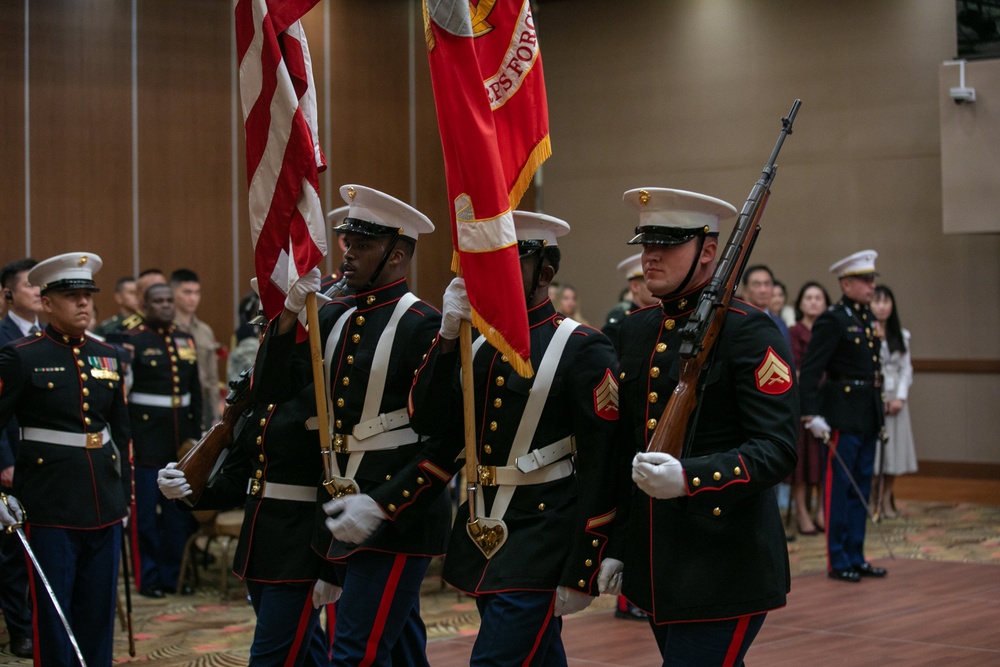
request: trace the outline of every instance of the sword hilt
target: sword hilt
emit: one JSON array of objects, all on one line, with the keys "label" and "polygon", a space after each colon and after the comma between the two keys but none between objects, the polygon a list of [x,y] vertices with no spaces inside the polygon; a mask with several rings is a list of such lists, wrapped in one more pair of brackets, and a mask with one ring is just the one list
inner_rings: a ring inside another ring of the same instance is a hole
[{"label": "sword hilt", "polygon": [[19,527],[23,526],[26,519],[26,512],[19,502],[17,507],[12,507],[6,493],[0,492],[0,500],[7,508],[11,516],[15,519],[16,523],[9,525],[4,528],[4,532],[7,534],[13,534]]}]

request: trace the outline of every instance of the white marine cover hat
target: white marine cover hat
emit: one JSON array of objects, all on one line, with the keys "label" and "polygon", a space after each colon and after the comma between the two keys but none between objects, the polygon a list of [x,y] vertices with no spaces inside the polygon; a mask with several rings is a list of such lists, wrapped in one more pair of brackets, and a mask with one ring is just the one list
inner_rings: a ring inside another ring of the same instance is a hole
[{"label": "white marine cover hat", "polygon": [[558,246],[558,238],[564,236],[569,233],[570,227],[568,223],[556,217],[540,213],[516,210],[512,213],[516,238],[520,244],[527,242],[539,243],[543,246]]},{"label": "white marine cover hat", "polygon": [[39,287],[42,294],[51,291],[68,291],[80,289],[96,292],[100,291],[93,279],[93,274],[100,270],[103,262],[98,255],[87,252],[72,252],[58,255],[39,262],[29,272],[27,277],[29,283]]},{"label": "white marine cover hat", "polygon": [[868,249],[854,253],[836,262],[830,266],[830,272],[836,274],[838,278],[850,277],[853,276],[878,275],[875,269],[875,261],[878,256],[877,251]]},{"label": "white marine cover hat", "polygon": [[617,269],[623,272],[627,280],[638,279],[642,279],[644,275],[641,259],[642,253],[637,253],[623,260],[617,265]]},{"label": "white marine cover hat", "polygon": [[[340,188],[340,194],[348,205],[347,214],[338,225],[333,228],[333,232],[342,233],[349,232],[378,237],[401,235],[416,241],[419,235],[434,232],[434,226],[429,218],[411,206],[389,195],[369,187],[348,183]],[[330,215],[337,214],[339,209],[335,209]]]},{"label": "white marine cover hat", "polygon": [[736,207],[720,199],[699,193],[667,188],[645,187],[626,191],[623,196],[624,202],[639,213],[639,224],[635,230],[635,236],[627,243],[631,245],[644,244],[678,245],[700,236],[719,233],[719,223],[734,218],[737,213]]}]

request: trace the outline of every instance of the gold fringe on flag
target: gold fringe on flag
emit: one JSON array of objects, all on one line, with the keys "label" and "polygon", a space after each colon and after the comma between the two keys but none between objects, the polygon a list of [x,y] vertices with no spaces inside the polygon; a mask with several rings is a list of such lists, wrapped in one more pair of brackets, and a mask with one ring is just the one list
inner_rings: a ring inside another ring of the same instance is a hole
[{"label": "gold fringe on flag", "polygon": [[510,206],[512,210],[516,209],[533,178],[536,171],[541,164],[552,155],[551,145],[549,135],[545,135],[541,141],[536,145],[527,159],[509,193]]},{"label": "gold fringe on flag", "polygon": [[530,359],[523,359],[507,342],[502,335],[480,316],[478,312],[472,309],[472,324],[486,339],[491,345],[507,358],[516,373],[523,378],[531,378],[534,374]]},{"label": "gold fringe on flag", "polygon": [[[525,360],[516,352],[498,331],[481,317],[475,309],[472,309],[472,324],[487,340],[492,346],[506,356],[517,374],[524,378],[532,378],[534,373],[529,359]],[[453,250],[451,267],[456,276],[462,277],[459,252]]]}]

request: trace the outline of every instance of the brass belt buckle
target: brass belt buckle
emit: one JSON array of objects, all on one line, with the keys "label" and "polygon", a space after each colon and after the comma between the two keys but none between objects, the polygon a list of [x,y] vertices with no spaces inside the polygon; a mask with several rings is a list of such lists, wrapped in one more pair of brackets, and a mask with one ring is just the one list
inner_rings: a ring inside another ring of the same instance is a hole
[{"label": "brass belt buckle", "polygon": [[177,395],[173,395],[172,397],[171,395],[171,403],[173,408],[177,408],[181,406],[181,397]]},{"label": "brass belt buckle", "polygon": [[262,480],[255,479],[251,482],[250,493],[251,495],[260,499],[264,498],[263,497],[263,493],[266,482]]},{"label": "brass belt buckle", "polygon": [[348,443],[347,436],[343,434],[335,434],[334,436],[332,449],[337,453],[345,454],[350,453]]},{"label": "brass belt buckle", "polygon": [[477,471],[480,485],[485,486],[496,486],[495,476],[496,478],[496,470],[495,466],[477,465]]},{"label": "brass belt buckle", "polygon": [[86,442],[85,449],[102,449],[103,441],[102,433],[98,432],[99,433],[86,433]]}]

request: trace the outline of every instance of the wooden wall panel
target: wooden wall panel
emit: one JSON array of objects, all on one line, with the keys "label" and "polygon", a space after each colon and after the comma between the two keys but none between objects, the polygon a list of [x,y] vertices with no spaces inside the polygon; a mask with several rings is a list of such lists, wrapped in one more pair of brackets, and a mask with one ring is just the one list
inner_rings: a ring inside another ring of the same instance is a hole
[{"label": "wooden wall panel", "polygon": [[4,63],[3,73],[0,77],[0,162],[3,167],[3,176],[0,180],[0,210],[2,214],[0,226],[0,266],[25,255],[24,90],[24,4],[20,2],[2,2],[0,6],[0,62]]},{"label": "wooden wall panel", "polygon": [[114,279],[131,272],[132,257],[131,134],[131,63],[130,4],[127,0],[62,0],[30,5],[30,101],[31,239],[32,253],[38,260],[62,252],[84,250],[99,253],[105,264],[97,282],[104,288],[97,300],[101,317],[110,315]]},{"label": "wooden wall panel", "polygon": [[233,21],[230,3],[218,1],[174,0],[168,3],[138,3],[139,134],[138,138],[140,231],[139,236],[140,268],[157,267],[168,273],[176,268],[189,268],[200,275],[203,296],[198,315],[212,326],[218,340],[227,346],[233,329],[231,150],[231,37]]}]

